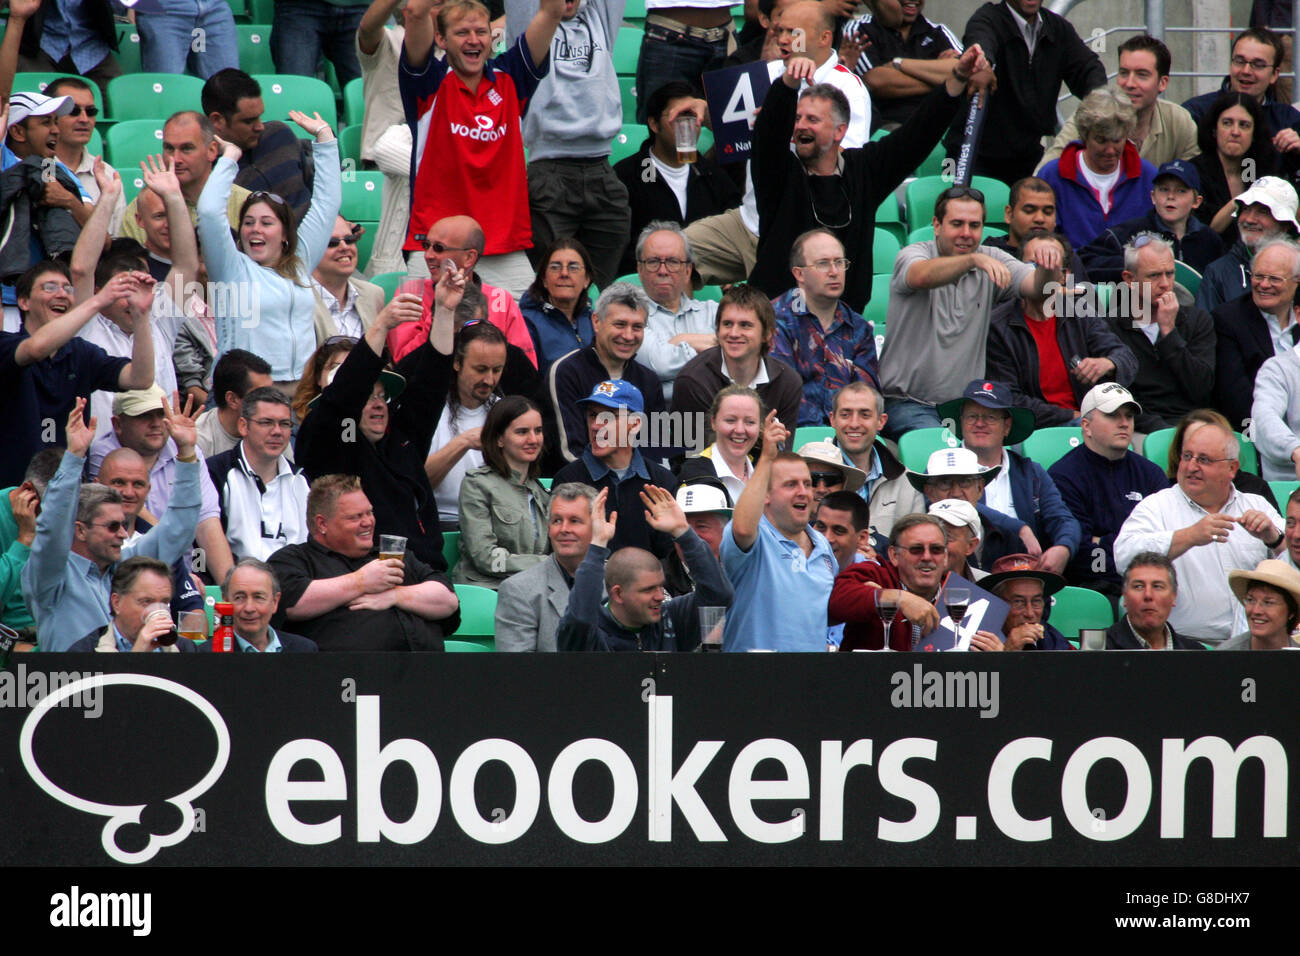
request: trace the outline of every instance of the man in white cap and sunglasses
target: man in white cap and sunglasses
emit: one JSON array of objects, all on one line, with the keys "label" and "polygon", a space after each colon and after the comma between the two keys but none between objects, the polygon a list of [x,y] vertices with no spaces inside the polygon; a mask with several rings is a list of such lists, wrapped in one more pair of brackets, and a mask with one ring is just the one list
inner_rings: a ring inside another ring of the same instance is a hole
[{"label": "man in white cap and sunglasses", "polygon": [[819,504],[828,493],[839,491],[858,492],[863,486],[866,476],[862,470],[844,461],[842,453],[838,447],[827,441],[806,442],[796,453],[807,462],[811,475],[815,502]]}]

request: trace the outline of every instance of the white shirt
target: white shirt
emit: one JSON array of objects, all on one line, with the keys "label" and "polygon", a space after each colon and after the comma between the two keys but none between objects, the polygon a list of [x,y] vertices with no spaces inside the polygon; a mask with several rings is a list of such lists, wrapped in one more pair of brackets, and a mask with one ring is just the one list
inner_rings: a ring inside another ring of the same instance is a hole
[{"label": "white shirt", "polygon": [[650,157],[656,172],[670,188],[678,202],[682,220],[685,221],[687,214],[687,189],[690,167],[686,164],[676,168],[669,166],[663,162],[651,150]]},{"label": "white shirt", "polygon": [[[441,522],[459,522],[459,493],[461,482],[468,471],[483,466],[484,460],[481,450],[469,449],[452,467],[434,491]],[[483,426],[492,402],[487,402],[475,409],[469,409],[457,404],[454,426],[449,416],[450,403],[445,403],[431,443],[430,455],[443,448],[457,435]]]},{"label": "white shirt", "polygon": [[[746,383],[739,383],[755,389],[760,386],[771,382],[767,367],[767,357],[760,357],[757,373],[752,380]],[[736,383],[730,372],[725,355],[720,355],[720,373],[728,382]]]},{"label": "white shirt", "polygon": [[[176,338],[184,318],[177,310],[164,284],[159,284],[155,295],[151,318],[155,369],[154,379],[170,401],[173,394],[178,388],[173,359]],[[79,337],[100,347],[110,356],[132,358],[134,337],[101,314],[97,314],[78,333]],[[97,417],[96,438],[112,430],[112,405],[116,393],[100,390],[91,394],[91,415]]]},{"label": "white shirt", "polygon": [[1274,348],[1274,355],[1284,355],[1298,344],[1293,338],[1292,334],[1297,324],[1293,317],[1285,328],[1281,326],[1278,318],[1271,313],[1260,311],[1266,322]]},{"label": "white shirt", "polygon": [[733,503],[738,500],[753,472],[752,464],[748,463],[744,474],[738,476],[732,472],[715,443],[708,451],[709,456],[714,464],[716,474],[727,489]]},{"label": "white shirt", "polygon": [[683,367],[698,353],[686,342],[670,345],[670,339],[680,334],[686,333],[714,335],[716,331],[715,319],[718,303],[710,300],[697,300],[684,295],[679,301],[678,311],[674,312],[652,301],[652,307],[648,317],[642,346],[635,359],[657,372],[663,385],[665,402],[671,402],[674,380]]},{"label": "white shirt", "polygon": [[[1176,604],[1167,622],[1181,635],[1217,643],[1248,629],[1243,609],[1228,587],[1227,572],[1238,569],[1252,570],[1271,554],[1265,544],[1239,525],[1233,525],[1226,542],[1193,547],[1173,561],[1180,585]],[[1146,551],[1168,554],[1174,532],[1193,525],[1209,513],[1190,499],[1178,485],[1148,496],[1136,505],[1115,539],[1114,552],[1117,569],[1122,573],[1138,553]],[[1238,518],[1251,509],[1264,512],[1280,533],[1285,524],[1281,516],[1260,496],[1241,493],[1234,488],[1220,513]]]},{"label": "white shirt", "polygon": [[1111,194],[1120,174],[1120,169],[1117,165],[1115,170],[1108,174],[1102,174],[1092,170],[1087,164],[1082,152],[1079,156],[1079,165],[1081,174],[1090,186],[1097,191],[1100,204],[1104,212],[1109,212],[1111,205]]},{"label": "white shirt", "polygon": [[326,307],[334,321],[339,335],[361,338],[365,332],[365,327],[357,307],[358,296],[355,288],[350,282],[345,284],[345,299],[342,303],[326,288],[313,277],[310,282],[318,298]]},{"label": "white shirt", "polygon": [[1022,35],[1026,43],[1031,60],[1035,51],[1037,37],[1041,33],[1042,23],[1042,18],[1036,15],[1032,22],[1034,27],[1031,32],[1030,25],[1031,21],[1026,21],[1008,1],[1006,5]]},{"label": "white shirt", "polygon": [[992,482],[987,483],[984,490],[984,504],[988,507],[1010,517],[1019,519],[1014,507],[1012,488],[1009,475],[1010,467],[1009,457],[1004,447],[1002,451],[1001,467],[999,472]]},{"label": "white shirt", "polygon": [[[860,78],[842,65],[836,53],[832,51],[829,57],[814,73],[813,84],[829,83],[837,87],[845,94],[850,106],[850,119],[846,133],[841,144],[844,149],[864,146],[869,142],[871,125],[871,101],[865,86]],[[759,221],[750,168],[747,162],[745,192],[740,209],[743,223],[755,235],[759,235]],[[784,72],[785,62],[778,59],[769,62],[769,76],[772,82],[779,82],[779,78]],[[801,90],[809,85],[806,79],[801,85]],[[792,142],[789,149],[795,150]]]},{"label": "white shirt", "polygon": [[288,545],[304,543],[307,539],[306,509],[309,486],[306,478],[292,468],[283,455],[277,460],[277,475],[263,488],[261,480],[247,463],[241,443],[223,486],[219,490],[228,539],[235,558],[252,557],[265,561],[276,551]]}]

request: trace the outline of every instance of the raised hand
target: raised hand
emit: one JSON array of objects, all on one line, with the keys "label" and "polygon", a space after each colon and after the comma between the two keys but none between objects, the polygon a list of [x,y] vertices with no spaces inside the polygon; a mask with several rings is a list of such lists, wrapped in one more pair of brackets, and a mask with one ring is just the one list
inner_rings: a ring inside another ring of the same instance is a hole
[{"label": "raised hand", "polygon": [[386,328],[391,329],[406,322],[417,321],[422,317],[422,304],[420,296],[407,293],[402,293],[395,296],[393,300],[387,304],[381,312],[378,321],[383,323]]},{"label": "raised hand", "polygon": [[[140,164],[145,185],[163,198],[176,197],[182,196],[181,186],[174,170],[174,158],[149,155]],[[1051,245],[1045,243],[1039,245]]]},{"label": "raised hand", "polygon": [[601,547],[606,547],[615,535],[616,531],[617,512],[613,512],[606,516],[606,504],[608,496],[608,488],[603,488],[598,493],[591,506],[592,518],[592,543]]},{"label": "raised hand", "polygon": [[107,196],[113,198],[122,191],[122,184],[120,175],[99,157],[94,157],[92,170],[94,178],[100,190],[101,196]]},{"label": "raised hand", "polygon": [[214,134],[213,140],[218,146],[220,151],[220,155],[230,159],[235,162],[238,163],[242,156],[242,149],[232,142],[227,141]]},{"label": "raised hand", "polygon": [[689,526],[684,512],[672,494],[662,487],[647,484],[640,493],[640,497],[646,508],[645,516],[647,522],[654,530],[670,534],[675,538],[685,533]]},{"label": "raised hand", "polygon": [[128,296],[128,303],[133,319],[136,323],[151,321],[154,296],[154,288],[157,282],[148,272],[134,271],[129,274],[134,283],[134,287]]},{"label": "raised hand", "polygon": [[455,310],[461,302],[471,270],[467,267],[464,271],[457,269],[450,259],[444,259],[442,265],[442,274],[438,277],[435,287],[435,302],[438,307],[451,311]]},{"label": "raised hand", "polygon": [[772,461],[781,449],[781,445],[790,438],[790,431],[776,416],[776,409],[769,411],[764,422],[762,437],[762,448],[760,454],[760,460]]},{"label": "raised hand", "polygon": [[17,527],[17,540],[29,546],[34,541],[37,519],[40,509],[40,498],[36,491],[30,487],[20,486],[11,501],[11,508],[14,520]]},{"label": "raised hand", "polygon": [[327,142],[328,138],[321,141],[320,136],[325,132],[331,130],[330,125],[317,113],[313,113],[311,117],[300,111],[290,109],[288,116],[292,121],[321,142]]},{"label": "raised hand", "polygon": [[782,78],[788,87],[797,89],[802,81],[806,80],[810,83],[814,82],[813,77],[817,67],[813,60],[807,57],[791,57],[786,63],[786,70]]},{"label": "raised hand", "polygon": [[92,416],[88,425],[84,420],[83,415],[87,400],[82,397],[78,397],[75,402],[66,424],[65,437],[67,451],[76,457],[84,459],[94,438],[98,419]]},{"label": "raised hand", "polygon": [[193,396],[187,396],[183,408],[181,404],[179,394],[174,392],[170,405],[164,397],[164,422],[170,436],[176,443],[180,457],[189,457],[194,451],[197,441],[197,429],[195,420],[192,416],[196,410]]}]

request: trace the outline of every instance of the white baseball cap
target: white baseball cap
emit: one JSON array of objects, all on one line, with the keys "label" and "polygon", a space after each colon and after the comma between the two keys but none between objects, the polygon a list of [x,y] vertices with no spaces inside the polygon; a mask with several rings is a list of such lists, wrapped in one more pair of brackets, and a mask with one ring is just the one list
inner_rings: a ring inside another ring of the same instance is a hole
[{"label": "white baseball cap", "polygon": [[976,538],[982,538],[982,524],[974,506],[965,500],[955,499],[948,499],[933,503],[928,510],[929,514],[939,518],[952,527],[968,527]]},{"label": "white baseball cap", "polygon": [[1085,396],[1081,404],[1080,415],[1085,416],[1096,409],[1111,415],[1128,404],[1134,406],[1137,414],[1142,412],[1142,407],[1126,388],[1114,382],[1095,385]]},{"label": "white baseball cap", "polygon": [[9,122],[11,126],[24,120],[31,116],[43,116],[48,115],[63,116],[70,113],[75,106],[70,96],[49,97],[37,92],[18,92],[11,95],[9,107]]}]

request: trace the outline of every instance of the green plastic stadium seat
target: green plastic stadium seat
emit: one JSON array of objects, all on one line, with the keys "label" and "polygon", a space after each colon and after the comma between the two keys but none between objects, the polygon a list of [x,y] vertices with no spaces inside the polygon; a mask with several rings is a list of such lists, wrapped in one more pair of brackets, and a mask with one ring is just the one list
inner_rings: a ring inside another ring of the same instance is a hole
[{"label": "green plastic stadium seat", "polygon": [[84,77],[78,77],[73,74],[69,74],[54,72],[20,72],[15,74],[12,88],[13,92],[35,92],[44,93],[48,85],[55,80],[64,77],[70,77],[89,82],[96,104],[101,109],[101,116],[105,116],[104,105],[98,85],[93,82],[86,81]]},{"label": "green plastic stadium seat", "polygon": [[276,72],[271,52],[270,41],[271,29],[269,25],[253,24],[237,24],[239,59],[240,69],[247,74],[271,74]]},{"label": "green plastic stadium seat", "polygon": [[1158,465],[1162,471],[1166,470],[1168,465],[1168,454],[1176,429],[1172,428],[1157,430],[1147,435],[1143,447],[1142,453],[1144,457]]},{"label": "green plastic stadium seat", "polygon": [[353,160],[352,170],[360,170],[362,165],[361,152],[362,127],[358,125],[351,125],[343,128],[338,134],[340,154],[340,161]]},{"label": "green plastic stadium seat", "polygon": [[274,0],[248,0],[248,13],[251,23],[272,24],[274,19]]},{"label": "green plastic stadium seat", "polygon": [[337,131],[338,127],[335,93],[326,82],[312,77],[278,74],[262,74],[252,76],[261,86],[264,106],[263,121],[278,120],[287,122],[300,138],[310,138],[310,134],[287,119],[290,110],[299,110],[311,117],[316,112]]},{"label": "green plastic stadium seat", "polygon": [[863,314],[865,319],[871,322],[878,337],[883,336],[885,332],[889,297],[889,285],[892,275],[878,273],[873,275],[870,299]]},{"label": "green plastic stadium seat", "polygon": [[872,270],[874,274],[889,274],[893,272],[894,262],[898,255],[901,247],[899,242],[889,231],[876,227],[874,236]]},{"label": "green plastic stadium seat", "polygon": [[553,480],[552,478],[539,478],[538,481],[545,489],[550,490],[552,486]]},{"label": "green plastic stadium seat", "polygon": [[1286,509],[1287,501],[1292,492],[1300,488],[1300,481],[1290,480],[1269,481],[1268,483],[1279,506],[1279,511],[1284,513]]},{"label": "green plastic stadium seat", "polygon": [[193,76],[156,73],[142,73],[119,76],[108,83],[108,111],[115,120],[148,119],[164,120],[178,109],[200,108],[203,81]]},{"label": "green plastic stadium seat", "polygon": [[888,231],[901,243],[906,239],[907,231],[902,219],[898,199],[891,193],[880,205],[876,214],[876,228]]},{"label": "green plastic stadium seat", "polygon": [[1082,444],[1082,434],[1081,429],[1067,426],[1040,428],[1024,440],[1024,454],[1046,470],[1072,449]]},{"label": "green plastic stadium seat", "polygon": [[460,548],[460,532],[442,532],[443,544],[442,555],[448,563],[448,574],[459,560]]},{"label": "green plastic stadium seat", "polygon": [[610,161],[611,165],[615,164],[627,157],[635,155],[640,148],[648,133],[644,126],[634,123],[625,124],[613,140]]},{"label": "green plastic stadium seat", "polygon": [[637,101],[637,94],[634,76],[617,76],[620,93],[623,124],[635,124]]},{"label": "green plastic stadium seat", "polygon": [[795,429],[792,450],[796,451],[807,443],[817,441],[834,441],[835,435],[834,429],[829,426],[803,426]]},{"label": "green plastic stadium seat", "polygon": [[379,221],[382,209],[382,196],[383,174],[375,171],[356,171],[351,181],[346,177],[342,184],[342,203],[340,211],[345,218],[354,221]]},{"label": "green plastic stadium seat", "polygon": [[[952,184],[942,176],[926,176],[915,180],[906,187],[907,226],[910,232],[932,223],[935,201],[940,194]],[[971,183],[972,187],[981,191],[985,197],[986,221],[992,223],[1001,222],[1009,196],[1009,187],[1002,182],[986,177],[974,176]]]},{"label": "green plastic stadium seat", "polygon": [[624,9],[624,20],[638,23],[643,22],[646,16],[646,4],[645,0],[628,0]]},{"label": "green plastic stadium seat", "polygon": [[124,74],[142,73],[142,60],[140,35],[133,24],[118,24],[117,29],[118,49],[115,55]]},{"label": "green plastic stadium seat", "polygon": [[1194,297],[1198,292],[1202,279],[1202,274],[1189,265],[1180,261],[1175,261],[1175,281],[1180,284]]},{"label": "green plastic stadium seat", "polygon": [[910,471],[925,472],[930,454],[936,451],[951,447],[956,447],[961,443],[947,428],[937,427],[915,429],[902,435],[898,442],[901,461]]},{"label": "green plastic stadium seat", "polygon": [[362,226],[364,230],[357,244],[357,267],[364,275],[369,266],[369,262],[380,223],[376,220],[370,220],[356,219],[356,224]]},{"label": "green plastic stadium seat", "polygon": [[1098,592],[1083,588],[1070,586],[1064,588],[1051,598],[1052,604],[1048,621],[1068,639],[1076,639],[1081,628],[1109,628],[1115,621],[1114,613],[1108,598]]},{"label": "green plastic stadium seat", "polygon": [[139,119],[115,123],[108,128],[105,138],[105,159],[118,170],[124,181],[128,178],[139,178],[141,174],[139,163],[147,156],[163,154],[163,119]]},{"label": "green plastic stadium seat", "polygon": [[[386,302],[392,299],[400,285],[407,279],[407,273],[401,272],[389,272],[372,276],[369,281],[379,286],[384,290]],[[448,533],[444,533],[444,543],[446,539]]]},{"label": "green plastic stadium seat", "polygon": [[361,125],[364,118],[364,86],[362,77],[357,77],[346,85],[343,92],[344,106],[344,122],[350,125]]},{"label": "green plastic stadium seat", "polygon": [[723,291],[720,285],[706,285],[694,294],[694,298],[698,300],[720,302],[723,295]]},{"label": "green plastic stadium seat", "polygon": [[491,589],[473,585],[457,584],[455,590],[460,603],[461,624],[454,635],[459,638],[490,638],[494,636],[497,592]]},{"label": "green plastic stadium seat", "polygon": [[644,32],[643,28],[639,26],[621,26],[618,31],[613,52],[613,60],[617,74],[623,76],[635,76],[636,68]]},{"label": "green plastic stadium seat", "polygon": [[491,642],[485,641],[482,642],[466,640],[446,639],[444,643],[445,652],[451,653],[456,652],[494,652],[495,649]]}]

